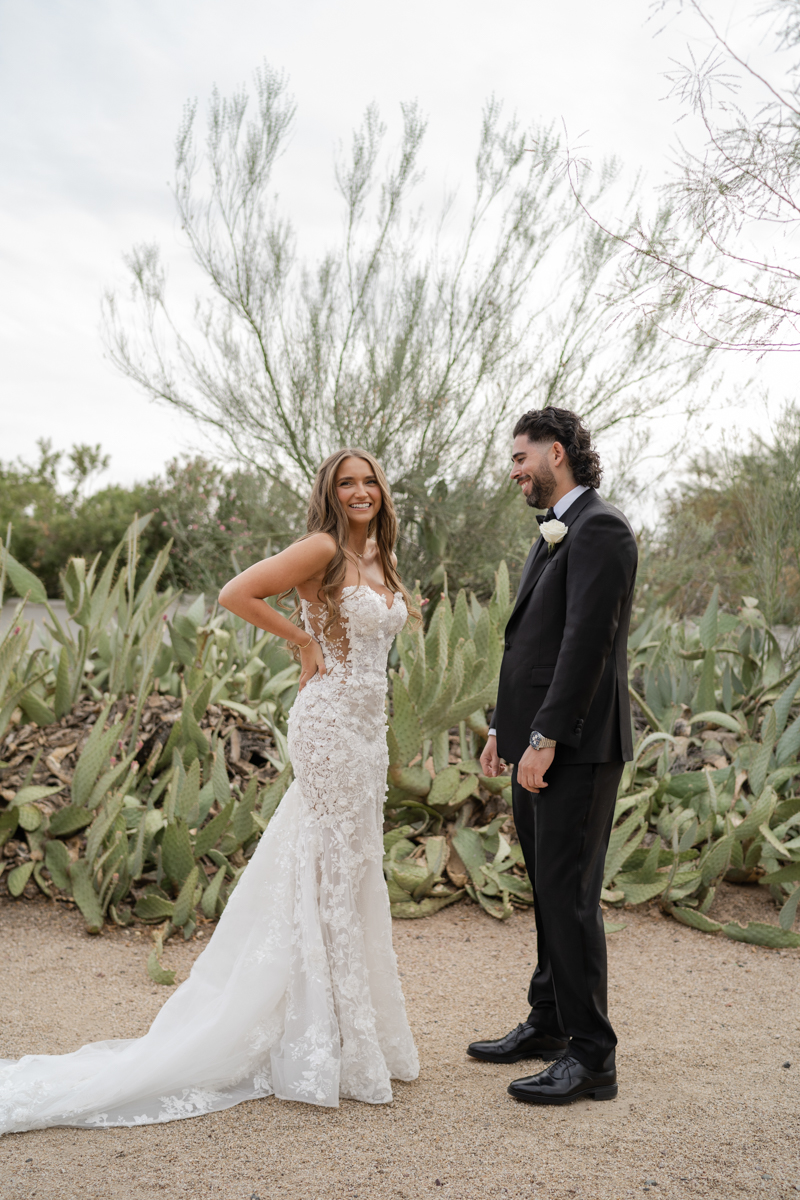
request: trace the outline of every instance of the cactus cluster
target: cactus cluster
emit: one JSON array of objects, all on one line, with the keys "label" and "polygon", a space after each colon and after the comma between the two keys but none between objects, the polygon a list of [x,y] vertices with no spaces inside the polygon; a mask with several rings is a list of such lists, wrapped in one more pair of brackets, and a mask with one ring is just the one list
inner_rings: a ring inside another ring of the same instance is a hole
[{"label": "cactus cluster", "polygon": [[[173,978],[160,962],[164,939],[219,914],[292,777],[285,736],[287,710],[296,693],[298,670],[280,641],[196,600],[184,611],[174,593],[157,591],[168,548],[144,580],[137,581],[137,519],[104,571],[73,558],[62,577],[69,621],[59,622],[49,605],[49,641],[34,650],[22,602],[0,644],[0,747],[18,749],[25,730],[65,727],[80,713],[94,716],[91,734],[74,742],[75,762],[37,751],[28,769],[0,761],[0,847],[8,892],[20,897],[28,884],[77,903],[90,930],[140,919],[157,930],[148,970],[159,983]],[[608,908],[655,901],[674,918],[697,929],[769,946],[800,946],[794,927],[800,902],[800,797],[794,791],[800,771],[800,672],[784,656],[755,601],[747,597],[739,614],[720,613],[716,591],[700,623],[693,627],[661,609],[642,618],[630,639],[630,684],[636,727],[635,757],[623,773],[606,864],[602,903]],[[508,574],[501,564],[492,598],[486,606],[460,592],[452,602],[445,589],[427,626],[403,630],[391,655],[384,871],[394,916],[420,918],[467,896],[498,920],[534,900],[509,815],[510,779],[483,777],[478,760],[487,732],[487,712],[494,702],[505,626],[511,607]],[[722,879],[763,884],[780,909],[777,923],[723,924],[709,913]],[[41,584],[4,547],[0,567],[0,600],[6,574],[18,592],[46,604]],[[264,769],[241,766],[240,735],[269,739]]]},{"label": "cactus cluster", "polygon": [[[20,896],[31,879],[45,895],[62,894],[75,900],[90,932],[99,932],[106,918],[122,926],[136,919],[163,927],[148,967],[153,978],[168,983],[170,974],[159,965],[162,940],[179,928],[189,938],[200,914],[208,920],[219,914],[291,778],[284,733],[286,712],[296,691],[298,669],[278,640],[253,630],[226,614],[208,616],[202,595],[184,613],[175,607],[176,595],[155,591],[164,562],[160,560],[143,582],[136,584],[136,538],[142,522],[135,522],[109,564],[126,559],[116,578],[109,568],[97,579],[95,566],[72,559],[63,578],[69,621],[61,624],[48,604],[50,644],[27,654],[31,631],[20,606],[0,646],[1,737],[16,710],[43,728],[65,717],[80,695],[96,701],[96,720],[71,773],[55,785],[32,782],[38,757],[0,815],[0,847],[24,837],[24,858],[5,877],[10,895]],[[271,781],[231,779],[226,762],[226,739],[240,736],[229,720],[208,718],[212,713],[237,714],[270,730]],[[46,602],[7,551],[3,562],[17,589]],[[154,702],[171,704],[171,724],[160,724],[147,736],[148,709]]]},{"label": "cactus cluster", "polygon": [[[388,735],[390,763],[386,816],[401,827],[387,832],[385,868],[393,915],[400,917],[425,916],[467,894],[495,918],[510,916],[512,905],[533,903],[518,844],[512,846],[500,830],[507,822],[510,777],[489,778],[481,774],[477,756],[487,734],[486,709],[494,704],[503,645],[503,633],[511,608],[508,573],[503,563],[495,577],[495,591],[486,607],[460,590],[454,604],[444,592],[426,630],[407,628],[397,637],[397,668],[391,671],[391,710]],[[480,825],[493,803],[505,811]]]},{"label": "cactus cluster", "polygon": [[[696,629],[660,612],[641,623],[631,639],[631,694],[644,725],[636,746],[634,761],[625,767],[606,864],[603,898],[608,905],[635,904],[658,898],[663,909],[686,925],[765,946],[800,946],[800,935],[793,930],[800,897],[800,799],[793,786],[800,773],[800,716],[797,712],[800,672],[787,664],[754,599],[747,597],[739,615],[719,612],[716,590]],[[717,885],[721,881],[758,883],[768,888],[779,909],[778,926],[752,921],[747,927],[714,921],[708,914]]]}]

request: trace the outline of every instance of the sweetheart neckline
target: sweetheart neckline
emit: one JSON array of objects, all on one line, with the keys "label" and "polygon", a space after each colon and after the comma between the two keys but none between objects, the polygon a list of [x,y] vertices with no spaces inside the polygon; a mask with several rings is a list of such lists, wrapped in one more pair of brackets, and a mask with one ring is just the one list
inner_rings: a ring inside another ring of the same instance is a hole
[{"label": "sweetheart neckline", "polygon": [[359,585],[348,585],[343,588],[343,596],[345,591],[356,591],[366,589],[370,591],[384,601],[387,611],[392,611],[395,601],[398,596],[402,596],[401,592],[397,591],[392,594],[392,603],[390,604],[387,597],[384,593],[378,591],[369,584],[361,584]]},{"label": "sweetheart neckline", "polygon": [[[389,612],[393,610],[394,602],[397,597],[402,597],[402,592],[398,590],[392,594],[392,603],[390,604],[387,597],[381,592],[367,584],[360,584],[358,585],[347,585],[343,588],[342,595],[343,600],[345,592],[356,592],[363,589],[368,590],[381,599]],[[302,598],[302,603],[307,606],[314,603],[313,601],[308,601]]]}]

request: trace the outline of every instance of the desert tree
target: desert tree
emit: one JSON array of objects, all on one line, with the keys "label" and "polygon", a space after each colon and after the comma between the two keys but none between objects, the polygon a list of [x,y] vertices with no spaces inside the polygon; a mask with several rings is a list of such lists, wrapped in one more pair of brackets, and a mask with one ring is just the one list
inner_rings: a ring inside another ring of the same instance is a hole
[{"label": "desert tree", "polygon": [[[598,434],[628,425],[689,396],[706,358],[693,347],[679,347],[660,330],[660,312],[642,315],[629,302],[653,286],[651,262],[629,263],[621,283],[619,239],[586,222],[563,168],[563,147],[552,127],[524,128],[517,119],[504,120],[497,99],[484,105],[470,194],[451,193],[432,219],[417,201],[426,123],[415,104],[401,105],[402,131],[396,146],[387,148],[386,129],[375,107],[369,107],[347,153],[339,152],[334,173],[343,219],[337,243],[315,260],[300,252],[297,234],[273,192],[276,161],[286,148],[296,112],[284,77],[266,65],[256,73],[254,91],[211,97],[204,141],[198,132],[197,106],[188,105],[176,142],[174,196],[182,232],[204,282],[192,321],[177,315],[167,295],[167,271],[157,245],[137,245],[127,258],[133,293],[129,303],[110,292],[104,302],[106,346],[114,363],[153,398],[186,413],[210,434],[217,449],[265,473],[302,499],[321,459],[341,444],[363,444],[383,461],[399,502],[407,569],[423,571],[425,562],[457,570],[459,528],[474,537],[469,505],[483,504],[487,557],[502,553],[491,534],[508,495],[500,470],[511,420],[530,406],[552,403],[578,409]],[[589,205],[621,187],[619,164],[611,162],[580,179]],[[467,576],[480,571],[473,554]]]},{"label": "desert tree", "polygon": [[[712,5],[704,0],[655,0],[654,16],[690,16],[706,46],[701,54],[689,47],[684,61],[674,63],[667,74],[671,94],[684,106],[686,132],[678,142],[672,173],[651,218],[640,215],[631,229],[624,218],[616,232],[629,253],[626,265],[638,267],[643,260],[652,268],[657,285],[652,293],[635,296],[642,315],[659,320],[676,337],[698,346],[764,353],[800,349],[800,264],[797,248],[800,215],[800,63],[793,56],[800,46],[800,0],[773,0],[732,37],[712,14]],[[770,43],[773,51],[767,69],[754,66],[752,48]],[[571,161],[576,196],[580,196],[580,163]],[[584,209],[604,233],[610,224],[600,222],[590,201]]]}]

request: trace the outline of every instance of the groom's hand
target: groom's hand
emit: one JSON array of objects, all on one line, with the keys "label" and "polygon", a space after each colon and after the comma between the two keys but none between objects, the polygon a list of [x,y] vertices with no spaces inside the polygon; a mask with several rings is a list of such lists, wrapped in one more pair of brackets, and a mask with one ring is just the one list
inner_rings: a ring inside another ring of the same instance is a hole
[{"label": "groom's hand", "polygon": [[502,773],[505,767],[504,763],[499,757],[497,753],[497,744],[496,737],[492,735],[488,737],[486,744],[480,758],[480,764],[484,775],[493,778]]},{"label": "groom's hand", "polygon": [[517,780],[521,787],[535,794],[549,785],[544,780],[544,776],[554,758],[554,747],[534,750],[530,745],[525,751],[517,767]]}]

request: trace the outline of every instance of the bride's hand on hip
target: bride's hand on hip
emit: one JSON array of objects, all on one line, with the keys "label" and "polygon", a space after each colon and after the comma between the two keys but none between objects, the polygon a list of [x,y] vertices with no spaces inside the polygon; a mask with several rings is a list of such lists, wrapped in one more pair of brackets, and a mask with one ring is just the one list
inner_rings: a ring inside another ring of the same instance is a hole
[{"label": "bride's hand on hip", "polygon": [[307,683],[317,674],[321,676],[326,674],[326,668],[321,647],[315,639],[311,639],[308,643],[300,647],[300,653],[301,671],[299,683],[299,691],[303,690]]}]

